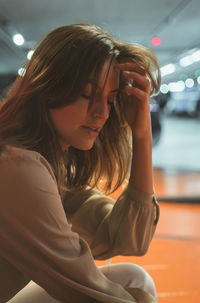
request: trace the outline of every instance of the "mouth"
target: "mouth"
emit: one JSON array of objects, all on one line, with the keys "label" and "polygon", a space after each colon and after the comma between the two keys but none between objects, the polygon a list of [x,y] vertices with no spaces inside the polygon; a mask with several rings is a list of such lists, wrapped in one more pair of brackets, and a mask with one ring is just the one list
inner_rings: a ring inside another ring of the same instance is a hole
[{"label": "mouth", "polygon": [[82,126],[83,128],[92,132],[95,134],[99,134],[99,133],[101,129],[101,127],[91,126]]}]

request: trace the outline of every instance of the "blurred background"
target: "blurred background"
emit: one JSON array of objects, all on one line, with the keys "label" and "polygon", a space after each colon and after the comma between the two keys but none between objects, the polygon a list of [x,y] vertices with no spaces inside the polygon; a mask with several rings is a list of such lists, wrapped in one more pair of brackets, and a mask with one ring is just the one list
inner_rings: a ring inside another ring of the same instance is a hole
[{"label": "blurred background", "polygon": [[23,64],[30,59],[36,45],[48,32],[57,27],[68,24],[77,23],[91,23],[99,26],[118,39],[124,42],[142,44],[151,49],[156,55],[159,61],[161,69],[162,81],[159,94],[151,97],[150,103],[153,137],[153,161],[155,185],[155,190],[159,201],[163,202],[161,206],[161,218],[150,253],[140,262],[151,274],[157,283],[160,301],[169,303],[200,302],[200,288],[199,284],[200,266],[200,225],[200,159],[200,13],[200,0],[194,0],[55,0],[0,0],[0,101],[2,100],[10,86],[18,75],[24,75]]}]

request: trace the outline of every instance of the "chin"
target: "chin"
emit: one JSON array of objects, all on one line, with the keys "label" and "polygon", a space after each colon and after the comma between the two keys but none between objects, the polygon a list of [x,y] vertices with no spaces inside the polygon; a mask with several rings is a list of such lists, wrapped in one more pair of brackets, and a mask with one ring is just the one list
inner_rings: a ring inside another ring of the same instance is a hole
[{"label": "chin", "polygon": [[89,150],[93,147],[95,140],[88,141],[78,140],[78,143],[77,141],[73,142],[71,142],[67,144],[63,142],[62,143],[61,145],[63,150],[66,150],[69,146],[70,148],[70,146],[79,150],[81,150],[85,151]]},{"label": "chin", "polygon": [[74,147],[77,149],[85,151],[92,149],[93,145],[89,146],[85,147],[87,146],[81,147],[83,146],[79,147]]},{"label": "chin", "polygon": [[92,149],[92,148],[94,144],[94,142],[93,142],[89,144],[79,144],[81,143],[72,145],[74,148],[85,151]]}]

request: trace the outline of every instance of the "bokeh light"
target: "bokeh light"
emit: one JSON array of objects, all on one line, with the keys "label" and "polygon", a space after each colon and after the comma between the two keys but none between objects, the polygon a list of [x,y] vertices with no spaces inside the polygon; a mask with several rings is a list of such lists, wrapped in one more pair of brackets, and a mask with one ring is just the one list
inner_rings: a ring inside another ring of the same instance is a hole
[{"label": "bokeh light", "polygon": [[157,46],[161,44],[161,39],[160,38],[156,36],[157,37],[153,37],[151,41],[153,45]]}]

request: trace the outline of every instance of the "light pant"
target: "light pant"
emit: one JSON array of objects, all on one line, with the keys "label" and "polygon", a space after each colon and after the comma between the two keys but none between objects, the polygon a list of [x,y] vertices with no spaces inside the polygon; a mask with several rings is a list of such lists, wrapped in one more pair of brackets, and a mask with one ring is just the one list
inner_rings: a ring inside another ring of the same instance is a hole
[{"label": "light pant", "polygon": [[[157,297],[154,283],[152,279],[148,273],[141,267],[137,265],[129,263],[119,263],[117,264],[112,264],[99,267],[107,278],[125,287],[134,288],[140,288],[145,291],[153,295],[157,302]],[[7,302],[11,303],[56,303],[61,302],[53,298],[44,290],[35,283],[31,282],[31,284],[27,286],[22,290],[14,297]]]}]

